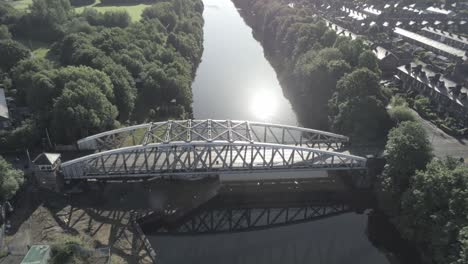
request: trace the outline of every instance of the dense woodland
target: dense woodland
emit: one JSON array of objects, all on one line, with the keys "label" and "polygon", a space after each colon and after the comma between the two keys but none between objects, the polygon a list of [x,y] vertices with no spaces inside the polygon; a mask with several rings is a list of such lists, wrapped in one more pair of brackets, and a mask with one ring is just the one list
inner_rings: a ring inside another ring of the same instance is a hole
[{"label": "dense woodland", "polygon": [[[191,84],[203,50],[203,5],[201,0],[184,0],[158,1],[144,10],[140,21],[133,22],[126,11],[111,11],[100,13],[93,9],[86,9],[78,15],[68,0],[34,0],[28,12],[19,12],[4,1],[0,2],[0,76],[9,96],[14,96],[17,106],[27,106],[33,115],[20,124],[12,131],[0,131],[0,149],[10,149],[35,144],[44,135],[47,128],[54,143],[67,144],[85,136],[117,127],[123,124],[173,117],[183,117],[191,115]],[[34,57],[24,44],[32,42],[48,43],[50,49],[44,58]]]}]

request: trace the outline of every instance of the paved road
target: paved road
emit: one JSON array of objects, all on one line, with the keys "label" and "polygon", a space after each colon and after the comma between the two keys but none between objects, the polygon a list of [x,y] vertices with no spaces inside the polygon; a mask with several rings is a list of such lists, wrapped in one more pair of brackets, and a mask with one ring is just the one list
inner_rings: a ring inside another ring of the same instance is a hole
[{"label": "paved road", "polygon": [[459,140],[447,134],[436,126],[430,122],[421,118],[415,111],[415,114],[418,118],[426,131],[434,149],[434,154],[438,157],[452,156],[457,158],[462,157],[465,159],[465,163],[468,163],[468,139],[463,139]]}]

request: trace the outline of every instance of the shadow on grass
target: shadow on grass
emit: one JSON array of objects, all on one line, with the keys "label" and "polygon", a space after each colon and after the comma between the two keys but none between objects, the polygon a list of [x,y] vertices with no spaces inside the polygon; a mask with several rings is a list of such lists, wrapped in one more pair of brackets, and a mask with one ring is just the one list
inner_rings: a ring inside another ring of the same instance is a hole
[{"label": "shadow on grass", "polygon": [[10,221],[11,227],[7,231],[8,234],[13,234],[17,233],[21,225],[34,213],[41,203],[42,202],[38,199],[39,195],[37,192],[33,191],[31,187],[28,186],[19,193],[17,194],[18,200],[14,204],[15,210],[7,217]]}]

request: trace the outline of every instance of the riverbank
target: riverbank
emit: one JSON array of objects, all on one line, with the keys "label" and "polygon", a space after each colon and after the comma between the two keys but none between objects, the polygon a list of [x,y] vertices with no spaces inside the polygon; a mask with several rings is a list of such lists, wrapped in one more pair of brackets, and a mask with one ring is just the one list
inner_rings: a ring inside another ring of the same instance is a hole
[{"label": "riverbank", "polygon": [[365,144],[379,142],[383,142],[389,129],[393,125],[384,106],[390,101],[390,96],[379,84],[381,72],[378,65],[378,59],[362,39],[353,39],[339,35],[329,29],[323,19],[316,15],[309,5],[299,4],[292,5],[281,1],[266,2],[255,0],[234,0],[246,22],[252,29],[254,37],[263,45],[266,57],[276,70],[278,78],[283,87],[283,92],[290,101],[297,114],[299,122],[304,126],[322,130],[331,131],[349,136],[354,144]]},{"label": "riverbank", "polygon": [[[254,1],[244,0],[232,0],[245,22],[252,30],[253,37],[262,45],[264,52],[264,56],[275,70],[277,78],[281,85],[284,95],[291,103],[293,109],[297,116],[299,124],[303,126],[327,131],[329,130],[328,113],[327,105],[328,101],[331,97],[331,91],[326,91],[322,90],[323,94],[318,91],[312,99],[304,95],[304,85],[299,84],[299,80],[293,76],[294,70],[294,60],[291,56],[291,51],[285,50],[279,42],[281,39],[275,36],[274,29],[270,27],[270,31],[266,30],[266,21],[262,21],[253,10]],[[312,82],[312,87],[320,82]],[[287,30],[286,26],[282,30]],[[286,32],[277,32],[280,34]],[[269,18],[265,17],[265,20]]]},{"label": "riverbank", "polygon": [[20,195],[20,199],[13,205],[15,209],[9,218],[11,227],[7,231],[6,243],[8,247],[9,255],[0,260],[1,264],[18,264],[25,255],[30,245],[37,244],[47,244],[52,245],[65,236],[70,236],[78,238],[91,248],[105,248],[110,250],[112,263],[120,264],[129,263],[153,263],[147,251],[141,238],[132,223],[132,215],[143,214],[150,212],[158,212],[164,214],[165,209],[180,210],[198,203],[208,195],[216,182],[209,180],[191,182],[163,181],[157,180],[144,183],[109,183],[104,186],[93,184],[82,186],[84,192],[65,195],[37,189],[31,186]]},{"label": "riverbank", "polygon": [[264,56],[264,50],[259,42],[252,37],[251,29],[244,21],[230,0],[203,0],[205,8],[203,15],[205,23],[203,28],[204,32],[202,61],[198,68],[192,87],[193,93],[193,113],[195,119],[245,120],[269,123],[275,123],[294,126],[298,125],[297,119],[290,102],[286,99],[274,69]]}]

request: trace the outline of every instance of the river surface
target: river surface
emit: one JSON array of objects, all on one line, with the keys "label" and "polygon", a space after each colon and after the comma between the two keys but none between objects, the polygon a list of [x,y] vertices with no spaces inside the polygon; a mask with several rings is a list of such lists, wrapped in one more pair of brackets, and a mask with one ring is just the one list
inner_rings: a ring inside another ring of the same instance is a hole
[{"label": "river surface", "polygon": [[265,58],[262,46],[253,37],[251,28],[245,24],[232,2],[228,0],[204,0],[205,9],[203,14],[205,20],[204,33],[204,52],[192,86],[193,94],[193,114],[196,119],[219,119],[246,120],[294,125],[298,125],[296,116],[289,102],[283,95],[282,89],[277,79],[275,71]]},{"label": "river surface", "polygon": [[[233,4],[228,0],[204,0],[205,7],[204,14],[205,23],[204,30],[204,53],[193,86],[193,116],[198,119],[219,119],[246,120],[297,125],[297,119],[288,100],[284,96],[274,70],[264,56],[262,46],[253,38],[251,29],[246,25]],[[148,238],[158,255],[159,264],[186,263],[216,264],[221,263],[254,264],[294,263],[339,264],[351,263],[370,264],[386,264],[390,262],[384,253],[373,246],[366,234],[368,223],[368,214],[347,213],[336,216],[298,224],[245,232],[191,236],[187,235],[169,236],[149,236]]]}]

